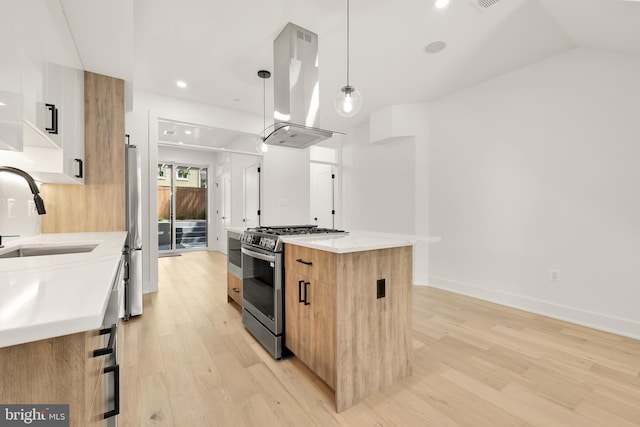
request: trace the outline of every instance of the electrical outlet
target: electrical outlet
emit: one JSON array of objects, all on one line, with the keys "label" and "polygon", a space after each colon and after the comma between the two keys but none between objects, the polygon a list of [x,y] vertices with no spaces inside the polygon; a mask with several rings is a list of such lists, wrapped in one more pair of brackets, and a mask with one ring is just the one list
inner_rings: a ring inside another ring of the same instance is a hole
[{"label": "electrical outlet", "polygon": [[384,279],[378,279],[377,282],[377,299],[383,298],[385,297],[386,285],[386,280]]},{"label": "electrical outlet", "polygon": [[38,216],[35,204],[36,203],[32,200],[28,200],[27,212],[27,216],[30,217],[34,217]]},{"label": "electrical outlet", "polygon": [[559,282],[560,280],[559,274],[559,270],[557,269],[550,269],[549,272],[549,280],[555,282]]},{"label": "electrical outlet", "polygon": [[8,198],[7,201],[7,218],[11,219],[15,218],[15,216],[13,212],[13,210],[15,203],[15,199],[13,198]]}]

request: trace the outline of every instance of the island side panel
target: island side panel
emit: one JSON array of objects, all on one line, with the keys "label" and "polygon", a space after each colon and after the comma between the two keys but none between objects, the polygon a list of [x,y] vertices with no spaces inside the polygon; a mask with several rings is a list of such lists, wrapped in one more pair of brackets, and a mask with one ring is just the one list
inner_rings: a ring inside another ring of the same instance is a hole
[{"label": "island side panel", "polygon": [[[336,327],[337,355],[336,408],[339,412],[412,373],[412,255],[411,246],[342,254],[338,257],[337,280],[337,323]],[[386,279],[385,297],[377,299],[377,279]]]}]

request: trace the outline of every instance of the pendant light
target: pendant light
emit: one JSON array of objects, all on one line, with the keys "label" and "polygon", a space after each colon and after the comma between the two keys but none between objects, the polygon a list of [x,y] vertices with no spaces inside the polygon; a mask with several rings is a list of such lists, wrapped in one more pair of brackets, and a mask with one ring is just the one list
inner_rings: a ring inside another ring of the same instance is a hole
[{"label": "pendant light", "polygon": [[359,91],[349,84],[350,46],[350,19],[349,12],[350,1],[347,0],[347,26],[346,49],[347,54],[346,61],[346,85],[341,88],[340,92],[336,96],[334,105],[337,113],[344,117],[351,117],[357,114],[360,110],[362,106],[362,97]]},{"label": "pendant light", "polygon": [[266,129],[266,79],[270,78],[271,74],[268,70],[259,70],[257,74],[263,81],[263,132],[256,143],[256,150],[262,154],[268,152],[268,145],[263,142],[265,138],[264,136],[264,132]]}]

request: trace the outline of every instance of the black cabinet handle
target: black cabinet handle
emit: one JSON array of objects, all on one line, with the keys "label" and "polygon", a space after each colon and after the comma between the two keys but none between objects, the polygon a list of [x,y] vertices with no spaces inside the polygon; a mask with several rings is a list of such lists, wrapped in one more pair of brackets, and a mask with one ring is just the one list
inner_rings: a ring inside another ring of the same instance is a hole
[{"label": "black cabinet handle", "polygon": [[110,334],[108,343],[107,347],[99,349],[94,350],[93,357],[97,357],[102,356],[113,353],[114,351],[116,333],[117,329],[117,325],[113,324],[110,328],[101,329],[99,335]]},{"label": "black cabinet handle", "polygon": [[233,291],[236,293],[240,293],[239,288],[232,288],[232,292]]},{"label": "black cabinet handle", "polygon": [[49,127],[45,128],[46,131],[51,134],[58,134],[58,110],[55,105],[56,104],[45,104],[46,108],[51,112],[51,127]]},{"label": "black cabinet handle", "polygon": [[78,158],[74,159],[78,164],[78,174],[75,175],[75,177],[80,178],[84,177],[83,176],[83,160],[81,159],[76,159]]},{"label": "black cabinet handle", "polygon": [[304,301],[304,299],[302,297],[302,286],[304,282],[304,280],[300,280],[299,283],[299,290],[298,288],[299,294],[299,303],[305,302]]},{"label": "black cabinet handle", "polygon": [[304,285],[304,305],[310,305],[310,303],[307,299],[308,295],[307,290],[308,285],[310,285],[310,282],[305,282]]},{"label": "black cabinet handle", "polygon": [[119,365],[117,364],[112,366],[104,368],[104,373],[113,372],[114,396],[114,409],[110,411],[104,413],[104,420],[114,416],[118,415],[120,411],[120,384]]},{"label": "black cabinet handle", "polygon": [[312,262],[310,261],[305,261],[301,259],[297,259],[296,261],[303,264],[310,266],[312,265]]}]

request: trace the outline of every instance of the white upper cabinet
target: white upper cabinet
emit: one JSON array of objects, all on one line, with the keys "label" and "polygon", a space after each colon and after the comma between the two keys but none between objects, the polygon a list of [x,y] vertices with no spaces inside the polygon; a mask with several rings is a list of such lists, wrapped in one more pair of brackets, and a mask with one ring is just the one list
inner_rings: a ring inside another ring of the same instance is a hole
[{"label": "white upper cabinet", "polygon": [[22,125],[23,103],[21,88],[21,62],[22,56],[20,38],[20,26],[18,21],[14,18],[17,10],[21,9],[20,2],[0,0],[0,58],[0,150],[22,151]]},{"label": "white upper cabinet", "polygon": [[20,155],[0,151],[0,163],[22,168],[43,182],[84,183],[84,75],[78,53],[59,1],[41,0],[0,0],[3,13],[0,19],[1,28],[0,98],[15,95],[22,101],[19,109],[13,109],[10,114],[0,109],[0,141],[0,150],[23,151]]}]

